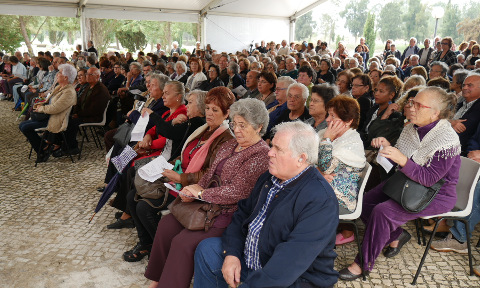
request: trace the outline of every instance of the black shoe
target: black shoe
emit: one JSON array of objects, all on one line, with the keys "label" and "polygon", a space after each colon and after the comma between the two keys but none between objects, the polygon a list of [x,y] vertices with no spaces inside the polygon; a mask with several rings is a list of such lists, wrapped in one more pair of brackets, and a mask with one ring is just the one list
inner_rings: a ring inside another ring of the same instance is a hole
[{"label": "black shoe", "polygon": [[143,245],[139,243],[137,243],[135,247],[132,249],[123,253],[123,259],[128,262],[136,262],[141,261],[144,257],[149,255],[151,250],[152,245]]},{"label": "black shoe", "polygon": [[107,228],[110,229],[114,229],[131,228],[135,228],[135,225],[133,221],[133,218],[130,218],[125,220],[119,219],[117,219],[117,221],[111,224],[107,225]]},{"label": "black shoe", "polygon": [[117,212],[116,211],[115,216],[116,219],[120,219],[123,214],[123,212]]},{"label": "black shoe", "polygon": [[[353,274],[347,267],[339,271],[339,277],[341,280],[348,281],[352,281],[362,277],[362,274]],[[370,272],[366,271],[364,273],[365,275],[369,275],[367,274]]]},{"label": "black shoe", "polygon": [[47,150],[47,152],[43,151],[42,152],[37,154],[36,164],[37,163],[42,163],[48,161],[50,154]]},{"label": "black shoe", "polygon": [[386,258],[391,258],[397,255],[400,251],[403,246],[404,245],[411,239],[411,235],[405,230],[404,229],[402,233],[399,237],[398,240],[399,242],[397,247],[395,248],[388,246],[384,253],[383,253]]},{"label": "black shoe", "polygon": [[58,158],[63,156],[66,154],[64,154],[62,149],[60,148],[57,149],[52,151],[52,156],[56,158]]}]

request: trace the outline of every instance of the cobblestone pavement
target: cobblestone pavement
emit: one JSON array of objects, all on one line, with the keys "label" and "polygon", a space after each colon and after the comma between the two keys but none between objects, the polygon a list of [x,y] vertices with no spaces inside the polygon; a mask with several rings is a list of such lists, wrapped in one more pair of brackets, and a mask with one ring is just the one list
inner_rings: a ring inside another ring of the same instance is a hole
[{"label": "cobblestone pavement", "polygon": [[[30,147],[18,129],[18,122],[14,120],[18,112],[11,112],[12,102],[1,101],[0,107],[0,287],[49,287],[146,287],[149,283],[142,275],[147,263],[146,259],[136,263],[123,262],[122,253],[135,245],[136,239],[135,229],[109,230],[104,226],[114,221],[115,209],[107,205],[95,217],[91,224],[87,224],[100,195],[95,188],[103,179],[106,168],[103,151],[95,147],[94,142],[86,143],[82,159],[72,164],[68,158],[57,159],[53,158],[34,169],[34,157],[27,159]],[[397,257],[388,260],[381,255],[377,260],[376,266],[367,281],[339,282],[336,287],[409,287],[423,252],[422,248],[412,239]],[[463,254],[430,252],[416,287],[480,287],[480,278],[467,275],[468,257]],[[336,263],[338,270],[352,262],[356,251],[356,244],[348,244],[337,248],[338,257]],[[406,228],[414,235],[414,229],[410,223]],[[478,250],[474,249],[473,256],[479,260]],[[473,243],[478,240],[478,233],[475,233]]]}]

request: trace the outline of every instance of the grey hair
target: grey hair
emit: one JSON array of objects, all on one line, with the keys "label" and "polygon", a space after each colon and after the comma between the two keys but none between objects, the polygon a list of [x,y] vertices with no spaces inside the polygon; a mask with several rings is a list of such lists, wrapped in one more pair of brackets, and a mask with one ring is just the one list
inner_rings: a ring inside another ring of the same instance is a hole
[{"label": "grey hair", "polygon": [[257,62],[257,59],[253,56],[248,56],[247,58],[251,63],[256,62]]},{"label": "grey hair", "polygon": [[266,133],[269,121],[269,114],[267,110],[263,101],[253,98],[248,98],[246,99],[242,99],[234,103],[230,107],[230,118],[233,122],[234,116],[240,116],[244,118],[248,123],[252,125],[254,129],[261,128],[259,135],[262,136]]},{"label": "grey hair", "polygon": [[170,85],[174,86],[174,90],[175,89],[177,93],[181,95],[181,104],[185,104],[185,88],[183,83],[179,81],[169,81],[165,83],[165,86]]},{"label": "grey hair", "polygon": [[239,69],[240,69],[238,64],[234,62],[230,62],[229,66],[228,64],[228,69],[232,71],[234,74],[238,74],[239,73]]},{"label": "grey hair", "polygon": [[389,64],[384,67],[384,71],[387,71],[396,72],[396,68],[393,64]]},{"label": "grey hair", "polygon": [[456,76],[456,83],[458,84],[462,84],[469,75],[469,71],[465,69],[459,69],[454,72],[453,76]]},{"label": "grey hair", "polygon": [[352,61],[352,60],[356,63],[356,67],[360,66],[359,65],[359,62],[357,58],[353,57],[348,58],[351,59],[348,61]]},{"label": "grey hair", "polygon": [[74,66],[73,66],[69,64],[60,64],[58,68],[59,71],[62,70],[62,75],[67,76],[69,85],[70,84],[73,84],[75,80],[77,75],[77,71]]},{"label": "grey hair", "polygon": [[278,84],[283,83],[287,83],[287,87],[292,84],[296,83],[296,81],[292,78],[289,76],[282,76],[277,79],[277,87],[278,85]]},{"label": "grey hair", "polygon": [[318,158],[319,144],[320,140],[318,135],[315,131],[312,126],[305,123],[301,121],[295,121],[291,122],[283,122],[277,125],[273,129],[276,136],[280,133],[287,133],[291,136],[289,144],[289,148],[291,152],[293,157],[298,157],[302,154],[306,154],[306,162],[311,165],[318,163]]},{"label": "grey hair", "polygon": [[203,91],[198,89],[196,89],[187,94],[186,98],[188,99],[188,97],[192,95],[196,95],[196,103],[199,110],[203,117],[204,115],[205,117],[205,111],[206,105],[205,100],[207,93],[207,91]]},{"label": "grey hair", "polygon": [[86,62],[83,60],[78,60],[76,63],[78,69],[82,69],[86,66]]},{"label": "grey hair", "polygon": [[138,62],[131,62],[129,66],[130,67],[134,66],[136,69],[141,71],[142,69],[142,67],[140,63]]},{"label": "grey hair", "polygon": [[415,54],[412,54],[410,57],[410,59],[414,58],[419,59],[419,55]]},{"label": "grey hair", "polygon": [[457,98],[455,94],[446,92],[446,90],[436,86],[430,86],[420,90],[417,95],[421,93],[427,93],[431,96],[437,97],[437,101],[435,101],[435,107],[436,105],[439,112],[439,119],[451,119],[455,113],[455,109],[457,102]]},{"label": "grey hair", "polygon": [[442,69],[442,74],[445,76],[448,70],[448,65],[443,62],[437,61],[435,61],[431,63],[430,67],[433,68],[433,66],[440,66]]},{"label": "grey hair", "polygon": [[183,70],[186,71],[187,71],[187,67],[184,61],[178,61],[176,62],[174,68],[176,72],[177,70],[177,65],[181,65]]},{"label": "grey hair", "polygon": [[151,75],[151,77],[150,81],[156,80],[158,84],[160,89],[163,90],[164,90],[165,84],[171,79],[167,76],[162,74],[157,74],[155,73]]},{"label": "grey hair", "polygon": [[415,37],[411,37],[410,40],[412,40],[412,38],[415,42],[416,43],[417,43],[417,39]]},{"label": "grey hair", "polygon": [[[269,64],[273,65],[274,71],[277,72],[278,68],[278,66],[276,62],[274,61],[269,62],[267,65],[271,65]],[[278,84],[278,80],[277,78],[277,82]]]},{"label": "grey hair", "polygon": [[286,63],[288,59],[294,60],[293,61],[293,63],[296,64],[296,59],[294,57],[288,56],[285,58]]},{"label": "grey hair", "polygon": [[144,60],[142,63],[142,67],[151,66],[152,66],[152,65],[151,61],[147,60]]},{"label": "grey hair", "polygon": [[300,88],[302,92],[302,97],[304,101],[306,101],[309,95],[309,90],[304,84],[300,83],[294,83],[290,85],[289,84],[287,91],[287,95],[288,95],[291,89],[294,88]]},{"label": "grey hair", "polygon": [[463,54],[458,54],[457,56],[457,60],[461,58],[465,59],[465,55]]}]

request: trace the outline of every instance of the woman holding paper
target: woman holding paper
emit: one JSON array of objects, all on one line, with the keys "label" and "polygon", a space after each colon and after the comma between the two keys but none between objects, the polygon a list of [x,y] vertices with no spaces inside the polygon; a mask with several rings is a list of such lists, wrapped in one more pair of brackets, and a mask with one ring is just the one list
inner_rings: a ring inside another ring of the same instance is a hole
[{"label": "woman holding paper", "polygon": [[[158,132],[170,139],[180,138],[184,141],[182,152],[174,161],[181,160],[182,175],[172,170],[164,170],[163,177],[155,181],[157,187],[159,182],[164,183],[172,181],[185,186],[197,183],[212,163],[219,148],[224,142],[233,138],[231,133],[224,121],[228,116],[230,106],[234,103],[235,99],[231,91],[225,87],[216,87],[208,92],[197,90],[192,91],[188,96],[187,113],[188,121],[175,125],[170,121],[165,121],[161,118],[153,116],[149,109],[144,109],[142,113],[148,113],[154,118]],[[135,186],[127,195],[127,205],[136,227],[139,239],[137,245],[123,254],[124,260],[130,262],[140,261],[144,256],[149,255],[160,217],[159,212],[166,209],[169,203],[176,198],[167,192],[165,204],[163,196],[159,199],[143,199],[135,202],[135,196],[137,191]],[[161,184],[161,189],[166,190]],[[187,130],[190,125],[191,129]]]},{"label": "woman holding paper", "polygon": [[[162,155],[167,159],[178,156],[180,150],[176,148],[181,146],[179,141],[173,141],[159,134],[156,125],[147,131],[142,141],[137,143],[137,152],[139,156],[133,160],[132,167],[140,159]],[[184,96],[185,92],[183,83],[176,81],[168,81],[164,86],[162,98],[165,106],[170,109],[160,117],[168,121],[172,121],[180,115],[186,115],[186,107],[184,104]],[[132,178],[133,172],[128,173],[127,169],[127,173],[123,173],[117,188],[117,195],[111,204],[114,207],[122,211],[126,212],[126,196],[131,188]],[[109,229],[133,228],[133,221],[128,213],[125,213],[113,223],[106,226]],[[155,87],[158,83],[153,80],[149,85]],[[107,184],[107,177],[105,181]]]},{"label": "woman holding paper", "polygon": [[187,196],[180,196],[184,202],[191,202],[195,198],[208,202],[222,205],[223,209],[221,214],[216,218],[212,227],[206,231],[192,231],[187,229],[171,214],[164,216],[159,222],[145,276],[152,281],[149,287],[166,287],[189,288],[194,271],[193,262],[194,252],[199,242],[209,237],[220,237],[230,222],[233,214],[236,210],[238,201],[247,197],[251,191],[258,177],[268,169],[268,146],[261,138],[268,126],[268,113],[262,101],[250,98],[240,100],[231,106],[230,111],[231,126],[236,138],[228,141],[221,146],[210,167],[197,184],[187,186],[181,191]]},{"label": "woman holding paper", "polygon": [[365,194],[361,218],[366,227],[362,246],[363,258],[362,263],[358,256],[350,266],[339,271],[340,279],[347,280],[354,280],[361,277],[362,270],[367,273],[372,271],[376,259],[384,247],[389,246],[383,253],[386,258],[393,257],[399,253],[402,246],[410,240],[411,236],[407,231],[400,227],[408,221],[419,218],[448,212],[453,208],[456,202],[456,184],[458,180],[461,161],[460,156],[460,144],[458,136],[451,126],[448,120],[453,116],[456,99],[455,95],[446,93],[443,89],[436,87],[429,87],[420,91],[409,103],[411,123],[404,128],[394,148],[384,137],[374,138],[371,145],[378,148],[382,146],[381,155],[397,165],[397,169],[410,179],[422,185],[430,187],[441,179],[446,181],[428,206],[422,211],[415,213],[407,212],[402,206],[384,194],[383,188],[386,182],[383,182]]}]

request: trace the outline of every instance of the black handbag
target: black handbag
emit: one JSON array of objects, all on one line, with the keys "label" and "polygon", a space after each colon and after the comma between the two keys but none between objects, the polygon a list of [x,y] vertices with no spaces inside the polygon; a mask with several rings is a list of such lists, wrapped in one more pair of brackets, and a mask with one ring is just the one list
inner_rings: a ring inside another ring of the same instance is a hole
[{"label": "black handbag", "polygon": [[131,136],[131,132],[136,124],[128,123],[130,122],[126,122],[121,125],[118,128],[113,138],[115,142],[124,147],[130,142]]},{"label": "black handbag", "polygon": [[429,205],[443,185],[445,181],[443,178],[430,187],[423,186],[419,183],[412,180],[400,171],[396,171],[386,182],[382,189],[385,194],[398,203],[407,211],[413,213],[417,213],[422,211]]}]

